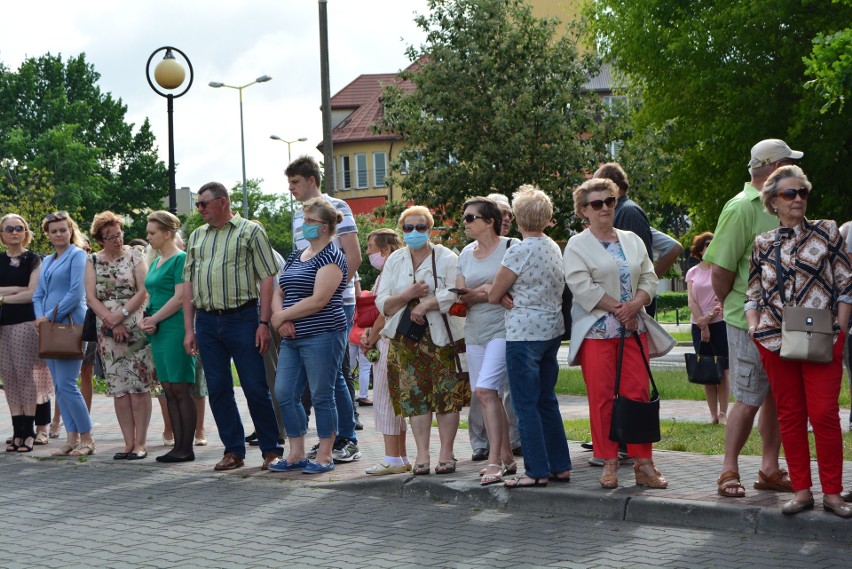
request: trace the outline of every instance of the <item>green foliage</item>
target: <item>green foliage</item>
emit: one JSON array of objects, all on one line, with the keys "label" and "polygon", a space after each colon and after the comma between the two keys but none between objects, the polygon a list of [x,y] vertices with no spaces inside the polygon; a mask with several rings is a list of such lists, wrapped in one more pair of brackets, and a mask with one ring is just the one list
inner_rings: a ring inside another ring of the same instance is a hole
[{"label": "green foliage", "polygon": [[[638,93],[642,103],[632,118],[636,131],[650,134],[665,128],[668,134],[659,141],[664,152],[676,157],[658,192],[661,196],[686,207],[695,230],[713,230],[722,205],[748,180],[746,166],[751,146],[763,138],[784,138],[792,147],[806,152],[803,167],[817,190],[809,204],[808,216],[846,219],[852,209],[852,172],[848,167],[852,141],[852,112],[848,106],[833,114],[819,112],[826,101],[818,90],[804,88],[807,78],[804,58],[809,56],[816,38],[836,38],[835,34],[851,27],[852,4],[807,0],[773,0],[767,3],[750,0],[643,0],[595,0],[590,7],[591,28],[605,58],[616,64],[634,93]],[[833,54],[823,50],[824,63],[833,62]]]},{"label": "green foliage", "polygon": [[688,306],[687,292],[662,292],[657,297],[657,310],[672,310],[689,307]]},{"label": "green foliage", "polygon": [[[41,229],[41,222],[45,216],[56,209],[53,202],[54,196],[54,191],[50,181],[49,173],[36,168],[24,171],[17,175],[10,169],[4,167],[2,172],[3,190],[0,194],[0,217],[8,213],[18,214],[26,220],[33,234],[33,240],[29,246],[30,250],[43,254],[51,253],[52,247]],[[74,212],[68,212],[74,217]]]},{"label": "green foliage", "polygon": [[372,287],[379,272],[370,264],[366,254],[367,242],[367,236],[374,230],[385,227],[393,229],[397,229],[397,224],[396,222],[398,215],[384,215],[394,209],[393,203],[399,204],[401,202],[391,202],[382,206],[372,213],[368,214],[358,214],[356,217],[356,222],[358,229],[358,236],[363,258],[362,262],[358,270],[362,290],[370,290]]},{"label": "green foliage", "polygon": [[[805,84],[809,88],[814,88],[826,101],[821,111],[827,112],[836,106],[839,111],[843,110],[846,100],[846,94],[852,90],[852,27],[847,27],[834,33],[820,33],[813,39],[813,49],[811,57],[804,58],[807,66],[806,74],[815,78]],[[841,3],[852,7],[852,0],[833,0],[833,3]]]},{"label": "green foliage", "polygon": [[[596,119],[603,113],[600,98],[582,90],[585,81],[598,71],[598,59],[590,53],[579,55],[575,44],[580,29],[572,24],[564,27],[565,34],[557,39],[558,22],[533,18],[529,5],[521,0],[429,0],[429,14],[417,16],[416,23],[427,35],[424,45],[409,48],[408,57],[419,64],[401,75],[417,87],[409,93],[397,86],[389,86],[384,95],[386,129],[406,137],[408,148],[392,166],[392,182],[401,184],[407,199],[454,217],[466,197],[498,191],[509,196],[523,183],[533,183],[552,196],[556,219],[567,223],[574,217],[570,189],[585,178],[583,174],[605,159],[606,143]],[[553,231],[554,238],[565,237],[564,224]],[[407,176],[399,176],[407,160]]]},{"label": "green foliage", "polygon": [[168,188],[166,167],[157,159],[153,136],[147,119],[134,134],[134,125],[125,122],[126,106],[109,93],[103,94],[97,84],[100,76],[81,54],[64,62],[61,56],[46,55],[26,59],[15,72],[0,64],[0,154],[4,159],[5,176],[0,177],[4,196],[13,191],[12,184],[27,177],[30,170],[37,170],[39,175],[53,190],[53,208],[75,212],[81,227],[86,226],[96,213],[108,209],[125,215],[146,208],[158,208]]}]

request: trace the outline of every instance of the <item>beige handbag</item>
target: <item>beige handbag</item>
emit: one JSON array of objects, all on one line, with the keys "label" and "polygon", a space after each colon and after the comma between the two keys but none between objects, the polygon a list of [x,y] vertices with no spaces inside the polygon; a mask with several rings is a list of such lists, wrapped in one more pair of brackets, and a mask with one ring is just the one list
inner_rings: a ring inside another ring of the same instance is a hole
[{"label": "beige handbag", "polygon": [[68,324],[55,322],[58,306],[54,308],[51,321],[41,321],[38,326],[39,338],[38,346],[39,352],[39,357],[43,359],[55,359],[64,360],[83,359],[83,324],[74,324],[69,313]]}]

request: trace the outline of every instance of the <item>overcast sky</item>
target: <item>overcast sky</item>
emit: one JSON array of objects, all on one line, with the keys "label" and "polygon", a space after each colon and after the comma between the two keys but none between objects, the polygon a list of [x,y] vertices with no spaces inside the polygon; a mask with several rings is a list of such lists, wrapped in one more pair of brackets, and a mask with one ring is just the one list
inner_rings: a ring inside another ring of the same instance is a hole
[{"label": "overcast sky", "polygon": [[[189,55],[196,75],[189,93],[175,100],[175,150],[177,166],[176,184],[196,189],[207,181],[218,180],[230,188],[241,180],[239,97],[237,90],[209,88],[210,80],[241,86],[266,73],[274,78],[270,82],[254,85],[244,90],[244,110],[247,178],[264,178],[263,191],[277,193],[287,188],[283,172],[287,159],[287,145],[268,138],[274,133],[289,141],[305,136],[309,141],[292,144],[293,157],[306,153],[322,158],[315,146],[322,140],[318,8],[318,0],[117,0],[53,1],[30,0],[4,3],[0,26],[0,59],[9,69],[17,69],[25,57],[61,53],[63,58],[83,52],[101,75],[100,89],[122,99],[127,108],[127,121],[138,127],[147,116],[157,140],[162,161],[168,162],[166,100],[152,92],[145,77],[145,63],[154,49],[171,44]],[[420,45],[424,36],[413,23],[414,14],[426,12],[426,0],[328,0],[331,95],[361,74],[396,72],[409,64],[404,52],[408,44]]]}]

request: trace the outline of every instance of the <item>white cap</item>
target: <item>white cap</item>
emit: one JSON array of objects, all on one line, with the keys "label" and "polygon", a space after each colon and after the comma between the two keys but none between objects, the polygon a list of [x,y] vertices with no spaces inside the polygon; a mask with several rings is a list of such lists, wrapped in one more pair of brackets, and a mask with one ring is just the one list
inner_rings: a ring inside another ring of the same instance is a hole
[{"label": "white cap", "polygon": [[803,158],[803,152],[792,150],[783,140],[777,139],[765,139],[754,145],[751,151],[751,158],[748,164],[749,168],[756,168],[788,158],[797,160]]}]

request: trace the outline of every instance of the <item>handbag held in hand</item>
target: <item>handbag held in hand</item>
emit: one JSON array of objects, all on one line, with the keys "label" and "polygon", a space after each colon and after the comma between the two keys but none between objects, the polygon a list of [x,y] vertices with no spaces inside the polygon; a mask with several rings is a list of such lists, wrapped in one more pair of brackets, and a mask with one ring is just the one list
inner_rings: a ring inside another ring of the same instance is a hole
[{"label": "handbag held in hand", "polygon": [[[684,353],[688,381],[692,383],[706,385],[716,385],[721,383],[727,361],[727,358],[723,356],[716,356],[715,352],[711,355],[696,353]],[[713,349],[712,343],[710,346]]]},{"label": "handbag held in hand", "polygon": [[660,397],[652,375],[651,370],[638,334],[633,335],[638,345],[644,361],[651,385],[650,400],[646,402],[633,400],[619,394],[625,337],[625,332],[622,328],[616,370],[615,395],[609,437],[612,441],[629,444],[647,444],[661,441],[659,412],[660,408]]},{"label": "handbag held in hand", "polygon": [[39,357],[45,359],[83,359],[83,324],[74,324],[69,313],[68,323],[62,323],[56,322],[57,308],[55,306],[51,321],[41,321],[38,326],[39,337],[38,341]]}]

